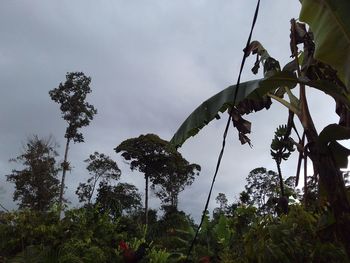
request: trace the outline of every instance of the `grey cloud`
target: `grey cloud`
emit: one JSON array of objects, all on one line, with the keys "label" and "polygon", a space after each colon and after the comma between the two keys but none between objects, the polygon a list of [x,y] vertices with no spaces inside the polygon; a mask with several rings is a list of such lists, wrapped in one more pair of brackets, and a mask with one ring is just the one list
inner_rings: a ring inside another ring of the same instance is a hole
[{"label": "grey cloud", "polygon": [[[69,71],[83,71],[92,77],[92,93],[88,100],[98,109],[98,114],[89,127],[82,129],[87,143],[71,145],[70,156],[74,169],[67,177],[67,196],[75,202],[74,192],[79,182],[86,178],[84,159],[95,150],[107,153],[117,160],[123,172],[122,180],[135,183],[142,194],[144,188],[142,176],[133,173],[113,150],[122,140],[148,132],[156,133],[165,139],[169,139],[189,113],[204,100],[235,82],[243,49],[249,29],[256,1],[210,1],[206,0],[192,1],[169,1],[157,0],[144,2],[128,1],[61,1],[57,2],[34,0],[29,2],[23,1],[5,1],[0,11],[0,30],[2,37],[0,44],[0,73],[2,93],[0,107],[0,167],[3,175],[7,173],[14,167],[6,161],[20,152],[21,144],[29,134],[37,133],[42,136],[53,134],[61,145],[60,152],[63,153],[65,123],[60,117],[58,105],[49,100],[48,91],[65,80],[65,73]],[[277,107],[269,112],[249,117],[253,123],[252,137],[254,149],[239,145],[235,131],[231,130],[225,155],[214,193],[225,192],[232,200],[243,189],[244,179],[250,170],[258,166],[274,167],[269,155],[269,144],[276,126],[286,121],[286,111]],[[221,143],[223,129],[226,118],[224,113],[222,120],[215,121],[195,137],[190,139],[180,150],[189,161],[202,165],[202,175],[181,196],[180,207],[195,217],[199,217],[210,182]],[[299,1],[263,1],[254,38],[260,40],[273,56],[285,63],[289,60],[289,19],[298,15]],[[10,193],[12,188],[5,181],[4,176],[0,176],[0,183],[7,192],[0,195],[0,201],[10,205]],[[321,112],[325,123],[334,117],[328,117],[328,112],[318,107],[319,93],[315,97],[316,115]],[[253,58],[245,68],[244,79],[256,78],[249,72],[253,62]],[[211,201],[211,207],[215,206],[215,201]],[[158,204],[154,198],[153,207]]]}]

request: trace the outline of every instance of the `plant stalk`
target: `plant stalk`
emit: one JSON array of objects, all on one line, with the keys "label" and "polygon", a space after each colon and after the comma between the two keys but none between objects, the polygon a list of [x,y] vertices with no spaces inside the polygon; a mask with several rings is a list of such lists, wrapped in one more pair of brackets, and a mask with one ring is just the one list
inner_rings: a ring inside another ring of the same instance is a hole
[{"label": "plant stalk", "polygon": [[[345,186],[340,169],[337,166],[330,150],[326,154],[320,152],[318,145],[318,134],[312,119],[308,106],[304,84],[300,84],[300,95],[301,113],[298,117],[303,127],[308,142],[306,146],[308,151],[308,155],[313,163],[314,169],[319,175],[319,183],[325,191],[326,197],[329,203],[329,207],[334,215],[336,232],[337,236],[343,244],[348,255],[350,258],[350,205],[347,196]],[[291,40],[293,52],[293,55],[297,64],[297,69],[298,77],[302,77],[303,73],[300,69],[298,58],[297,46],[295,41],[296,29],[296,23],[294,19],[291,22]]]}]

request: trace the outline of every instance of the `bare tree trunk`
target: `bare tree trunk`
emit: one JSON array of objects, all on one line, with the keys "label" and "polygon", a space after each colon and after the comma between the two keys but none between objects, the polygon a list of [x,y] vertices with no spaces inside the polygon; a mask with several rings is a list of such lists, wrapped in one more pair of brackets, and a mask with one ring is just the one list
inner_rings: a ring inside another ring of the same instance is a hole
[{"label": "bare tree trunk", "polygon": [[94,181],[93,186],[91,190],[91,192],[89,196],[88,202],[89,206],[91,204],[91,200],[96,186],[97,181],[98,181],[101,176],[99,175]]},{"label": "bare tree trunk", "polygon": [[63,168],[62,172],[62,176],[60,188],[59,203],[58,210],[58,214],[60,220],[61,217],[62,208],[63,202],[63,196],[65,184],[65,178],[66,172],[68,169],[68,165],[67,161],[69,146],[70,140],[71,139],[67,138],[65,150],[64,159],[62,167]]},{"label": "bare tree trunk", "polygon": [[145,175],[145,224],[148,225],[148,189],[149,179],[147,175]]},{"label": "bare tree trunk", "polygon": [[172,193],[171,194],[171,205],[174,209],[175,208],[176,211],[178,211],[178,193],[174,192]]}]

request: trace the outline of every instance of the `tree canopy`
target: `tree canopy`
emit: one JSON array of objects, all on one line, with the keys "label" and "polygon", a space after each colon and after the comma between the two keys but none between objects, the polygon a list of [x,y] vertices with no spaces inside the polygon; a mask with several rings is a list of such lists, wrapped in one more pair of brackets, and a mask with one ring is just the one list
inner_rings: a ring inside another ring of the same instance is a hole
[{"label": "tree canopy", "polygon": [[191,164],[185,159],[182,156],[179,152],[174,152],[164,164],[164,169],[162,169],[161,173],[157,174],[150,179],[152,183],[151,187],[155,192],[156,196],[160,198],[164,206],[165,205],[169,205],[177,209],[178,203],[178,197],[179,193],[183,191],[186,186],[190,186],[193,182],[195,180],[195,176],[198,176],[201,168],[198,164]]},{"label": "tree canopy", "polygon": [[96,200],[96,204],[99,206],[102,211],[112,214],[116,218],[124,214],[131,214],[138,211],[142,208],[141,201],[141,197],[136,186],[128,183],[118,183],[116,186],[108,184],[106,181],[102,181],[99,186]]},{"label": "tree canopy", "polygon": [[7,175],[7,181],[15,183],[14,201],[19,201],[19,208],[28,208],[39,211],[46,211],[57,201],[59,192],[59,181],[57,176],[59,169],[56,164],[56,158],[58,154],[56,150],[57,145],[52,138],[46,139],[39,138],[36,134],[30,138],[28,138],[26,143],[23,147],[23,152],[12,161],[23,165],[23,170],[18,170],[14,169],[11,174]]},{"label": "tree canopy", "polygon": [[95,152],[89,156],[90,157],[84,161],[88,164],[86,168],[91,176],[87,181],[87,183],[80,183],[76,191],[80,202],[84,202],[86,201],[90,204],[97,184],[99,181],[108,184],[112,180],[117,180],[120,178],[121,172],[116,162],[114,161],[108,156],[102,153]]},{"label": "tree canopy", "polygon": [[115,150],[117,153],[121,152],[121,155],[129,162],[131,170],[137,170],[144,174],[145,180],[145,206],[146,218],[147,220],[148,202],[148,189],[149,180],[152,184],[152,189],[154,189],[157,196],[161,199],[164,204],[170,204],[177,208],[178,195],[186,186],[191,185],[195,177],[200,170],[200,166],[196,164],[189,164],[175,148],[167,141],[154,134],[147,134],[134,138],[128,139],[122,142]]},{"label": "tree canopy", "polygon": [[60,83],[58,87],[52,90],[50,90],[49,94],[52,100],[60,105],[60,109],[62,113],[62,117],[68,124],[66,129],[65,138],[72,140],[75,142],[84,142],[84,138],[82,133],[78,131],[81,128],[88,125],[93,118],[97,111],[94,106],[85,101],[88,94],[91,93],[90,82],[91,84],[91,78],[86,76],[83,72],[71,72],[66,74],[66,80],[64,83]]}]

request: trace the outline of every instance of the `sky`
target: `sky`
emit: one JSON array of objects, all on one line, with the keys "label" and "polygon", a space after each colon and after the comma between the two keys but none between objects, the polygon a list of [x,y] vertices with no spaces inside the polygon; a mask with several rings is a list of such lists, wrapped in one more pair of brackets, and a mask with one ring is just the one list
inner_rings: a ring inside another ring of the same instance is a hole
[{"label": "sky", "polygon": [[[61,146],[59,161],[63,160],[65,123],[59,110],[59,105],[50,100],[48,92],[64,81],[66,72],[81,71],[91,77],[91,94],[86,100],[97,108],[98,113],[89,126],[82,129],[86,143],[71,144],[69,156],[73,169],[67,176],[65,197],[71,201],[71,206],[78,206],[77,199],[74,193],[79,183],[87,180],[88,176],[83,160],[95,151],[107,154],[116,160],[122,172],[121,181],[135,184],[143,195],[144,183],[143,176],[136,172],[131,172],[127,163],[112,150],[126,139],[149,133],[155,133],[164,139],[169,140],[189,114],[202,102],[236,81],[244,47],[250,28],[256,1],[164,0],[139,1],[111,0],[96,1],[90,0],[32,1],[18,0],[3,0],[0,9],[0,78],[1,82],[0,111],[0,203],[9,209],[15,209],[15,204],[12,200],[13,186],[6,182],[6,176],[16,167],[7,160],[20,154],[26,138],[34,134],[44,137],[52,135]],[[226,149],[209,208],[215,208],[215,198],[219,192],[225,193],[231,203],[236,201],[245,184],[245,178],[253,168],[262,167],[275,170],[275,165],[270,156],[270,144],[277,126],[287,122],[287,110],[274,102],[271,109],[247,116],[252,123],[252,148],[246,145],[240,145],[236,131],[230,128]],[[179,208],[190,214],[197,220],[203,209],[221,146],[223,130],[227,120],[225,113],[221,119],[212,122],[196,136],[189,139],[179,150],[189,162],[201,165],[203,171],[193,184],[180,194]],[[260,41],[273,57],[277,58],[282,66],[290,60],[289,37],[290,18],[297,18],[300,6],[299,1],[278,0],[261,1],[261,7],[253,38]],[[311,112],[319,130],[328,124],[337,122],[333,101],[323,94],[310,89],[309,94]],[[283,174],[287,177],[295,174],[297,157],[295,153],[290,162],[282,164]],[[241,81],[262,77],[250,73],[255,58],[249,58]],[[151,193],[151,208],[159,208],[159,201]]]}]

